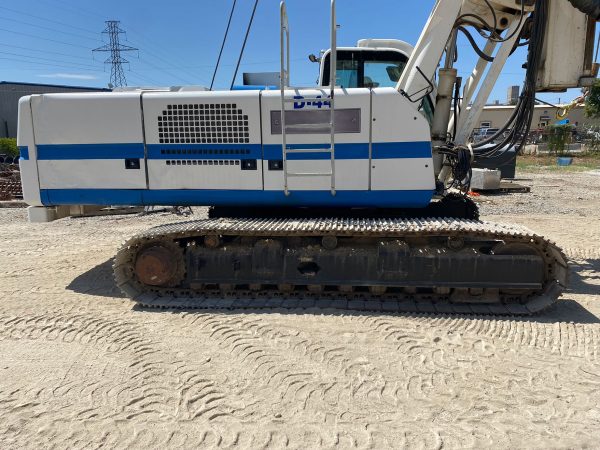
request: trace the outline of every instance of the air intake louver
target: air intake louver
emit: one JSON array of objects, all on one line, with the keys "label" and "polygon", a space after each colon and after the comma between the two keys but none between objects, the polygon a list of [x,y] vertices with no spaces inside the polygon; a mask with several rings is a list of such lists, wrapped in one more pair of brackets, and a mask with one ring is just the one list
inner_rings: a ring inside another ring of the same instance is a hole
[{"label": "air intake louver", "polygon": [[224,143],[249,143],[249,137],[248,116],[243,114],[242,109],[238,109],[236,104],[186,104],[182,105],[168,105],[166,110],[162,111],[162,115],[158,117],[159,143],[205,143],[209,144]]}]

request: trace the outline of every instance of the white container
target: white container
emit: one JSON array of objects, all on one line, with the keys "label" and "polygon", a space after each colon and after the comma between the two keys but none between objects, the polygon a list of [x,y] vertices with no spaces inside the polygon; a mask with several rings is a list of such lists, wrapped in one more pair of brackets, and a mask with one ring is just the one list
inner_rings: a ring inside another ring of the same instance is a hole
[{"label": "white container", "polygon": [[500,188],[501,176],[501,172],[498,170],[483,169],[473,168],[472,171],[471,188],[474,190],[496,190]]}]

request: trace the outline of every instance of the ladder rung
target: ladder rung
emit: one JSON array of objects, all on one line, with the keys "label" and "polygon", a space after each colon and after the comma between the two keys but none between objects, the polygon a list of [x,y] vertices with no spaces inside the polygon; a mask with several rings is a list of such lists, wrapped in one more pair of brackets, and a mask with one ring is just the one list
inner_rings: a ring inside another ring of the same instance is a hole
[{"label": "ladder rung", "polygon": [[299,173],[293,172],[291,173],[287,173],[288,178],[289,177],[314,177],[321,176],[326,177],[330,177],[334,174],[332,172],[320,173],[312,173],[308,172],[304,173]]},{"label": "ladder rung", "polygon": [[331,123],[329,122],[323,122],[321,123],[316,123],[294,124],[289,124],[291,125],[286,124],[285,128],[286,130],[307,129],[324,129],[331,130]]},{"label": "ladder rung", "polygon": [[333,149],[329,148],[320,148],[300,149],[292,149],[286,148],[285,151],[286,155],[288,153],[331,153]]}]

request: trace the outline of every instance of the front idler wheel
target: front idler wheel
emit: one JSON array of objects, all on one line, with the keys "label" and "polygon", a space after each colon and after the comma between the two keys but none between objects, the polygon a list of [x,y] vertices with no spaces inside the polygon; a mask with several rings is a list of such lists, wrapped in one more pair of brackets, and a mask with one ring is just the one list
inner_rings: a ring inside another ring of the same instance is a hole
[{"label": "front idler wheel", "polygon": [[180,247],[173,243],[155,243],[147,246],[138,253],[135,263],[135,275],[140,282],[146,285],[158,287],[172,287],[176,286],[183,280],[184,274],[184,264],[182,251]]}]

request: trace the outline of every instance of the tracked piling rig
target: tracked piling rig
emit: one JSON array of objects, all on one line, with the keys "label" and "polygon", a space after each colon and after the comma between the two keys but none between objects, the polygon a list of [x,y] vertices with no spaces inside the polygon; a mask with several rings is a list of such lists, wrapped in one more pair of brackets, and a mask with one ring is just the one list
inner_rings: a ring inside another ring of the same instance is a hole
[{"label": "tracked piling rig", "polygon": [[[564,0],[551,3],[546,0],[438,0],[416,46],[393,40],[363,40],[355,47],[337,47],[335,1],[331,2],[331,48],[320,56],[320,83],[316,88],[290,88],[289,28],[285,3],[281,3],[281,64],[279,89],[250,89],[227,91],[135,91],[107,94],[47,95],[27,97],[21,101],[19,145],[28,157],[22,163],[25,199],[36,208],[67,204],[212,205],[209,219],[156,227],[129,239],[117,253],[114,264],[115,282],[127,296],[144,306],[194,308],[247,307],[327,307],[369,310],[515,314],[540,313],[556,301],[568,283],[568,262],[558,246],[527,229],[478,221],[477,207],[468,197],[471,159],[489,157],[523,143],[530,125],[536,92],[592,83],[595,75],[590,61],[595,21]],[[492,138],[476,144],[469,143],[472,131],[505,63],[518,45],[529,45],[524,91],[509,122]],[[457,33],[466,33],[480,57],[471,77],[462,84],[455,69]],[[478,49],[468,29],[473,28],[488,39],[484,49]],[[555,70],[558,54],[569,60],[568,66]],[[565,29],[569,29],[570,43],[565,46]]]}]

